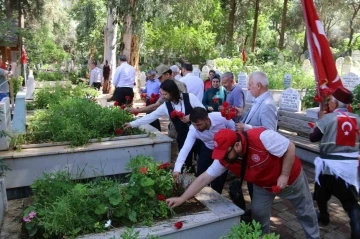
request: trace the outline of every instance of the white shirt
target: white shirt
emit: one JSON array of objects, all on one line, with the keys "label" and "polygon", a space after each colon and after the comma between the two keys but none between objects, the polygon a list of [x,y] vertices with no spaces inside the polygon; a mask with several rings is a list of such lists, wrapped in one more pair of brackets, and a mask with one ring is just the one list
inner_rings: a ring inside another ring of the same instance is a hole
[{"label": "white shirt", "polygon": [[213,112],[208,114],[211,124],[210,128],[202,132],[198,131],[193,125],[191,125],[185,141],[183,146],[178,155],[174,168],[174,172],[180,172],[183,165],[186,159],[196,140],[197,139],[201,140],[205,145],[208,148],[212,150],[214,147],[214,135],[221,129],[227,128],[235,131],[235,122],[232,120],[227,120],[223,117],[222,117],[220,112]]},{"label": "white shirt", "polygon": [[174,78],[175,80],[179,80],[183,77],[179,74],[175,76]]},{"label": "white shirt", "polygon": [[[264,130],[260,135],[260,139],[267,151],[271,154],[278,157],[282,157],[284,155],[288,148],[290,143],[290,140],[278,133],[272,130]],[[227,170],[227,168],[220,164],[219,160],[215,159],[214,160],[214,161],[210,167],[206,171],[210,176],[217,177],[219,176]],[[248,146],[251,147],[251,145]]]},{"label": "white shirt", "polygon": [[92,85],[94,83],[101,83],[103,78],[102,72],[100,68],[96,67],[95,67],[90,71],[90,75],[89,84]]},{"label": "white shirt", "polygon": [[[166,103],[164,103],[160,106],[156,109],[156,110],[151,113],[144,116],[134,121],[130,122],[131,127],[137,127],[141,125],[149,124],[158,118],[167,116],[170,117],[169,114],[168,110],[166,106]],[[193,108],[196,107],[200,107],[205,108],[202,103],[198,100],[196,96],[190,93],[189,94],[189,98],[190,104]],[[172,103],[174,110],[183,112],[185,115],[185,109],[184,102],[181,98],[178,104],[176,104]]]},{"label": "white shirt", "polygon": [[183,77],[178,81],[180,81],[184,83],[187,87],[187,91],[190,93],[194,94],[200,101],[202,101],[204,92],[204,84],[202,79],[195,75],[190,72]]},{"label": "white shirt", "polygon": [[127,63],[128,62],[124,62],[119,66],[117,67],[115,72],[113,84],[116,87],[126,87],[133,88],[135,84],[135,68]]}]

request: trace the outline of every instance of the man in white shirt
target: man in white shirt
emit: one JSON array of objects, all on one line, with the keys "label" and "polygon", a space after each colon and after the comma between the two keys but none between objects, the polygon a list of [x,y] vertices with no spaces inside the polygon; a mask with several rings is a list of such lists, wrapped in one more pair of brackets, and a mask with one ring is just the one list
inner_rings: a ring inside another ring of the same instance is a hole
[{"label": "man in white shirt", "polygon": [[97,64],[97,62],[96,61],[92,61],[90,64],[90,74],[89,85],[97,89],[99,91],[102,84],[103,78],[101,69],[96,66]]},{"label": "man in white shirt", "polygon": [[170,67],[170,68],[172,72],[172,79],[176,80],[180,80],[182,77],[180,73],[180,70],[178,66],[176,65],[174,65]]},{"label": "man in white shirt", "polygon": [[[207,170],[207,168],[213,163],[212,156],[212,152],[214,148],[214,135],[220,130],[226,128],[230,129],[235,131],[235,123],[231,120],[227,120],[221,116],[220,112],[213,112],[208,114],[205,108],[199,107],[195,107],[192,111],[190,115],[190,121],[193,123],[190,127],[184,144],[178,155],[175,165],[173,174],[174,178],[177,178],[186,159],[186,158],[197,140],[201,141],[200,145],[199,156],[197,163],[197,169],[196,176],[200,175]],[[220,194],[221,194],[224,185],[226,180],[227,175],[227,171],[218,177],[211,183],[211,187]]]},{"label": "man in white shirt", "polygon": [[127,63],[127,57],[124,55],[120,55],[120,64],[116,69],[114,76],[113,84],[115,88],[115,91],[113,95],[112,100],[117,101],[120,105],[124,104],[128,105],[131,104],[134,96],[133,88],[135,85],[135,68]]},{"label": "man in white shirt", "polygon": [[204,92],[204,84],[201,78],[193,74],[192,75],[193,67],[191,63],[184,62],[182,65],[182,69],[181,70],[184,76],[179,80],[184,83],[185,83],[188,92],[193,94],[201,101],[202,101]]}]

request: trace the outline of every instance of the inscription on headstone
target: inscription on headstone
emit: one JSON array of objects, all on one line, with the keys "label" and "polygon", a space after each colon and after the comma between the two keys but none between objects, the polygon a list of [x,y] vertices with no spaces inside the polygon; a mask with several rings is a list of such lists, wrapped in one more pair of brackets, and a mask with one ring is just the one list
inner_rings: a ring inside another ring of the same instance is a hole
[{"label": "inscription on headstone", "polygon": [[360,77],[358,75],[351,72],[343,76],[342,80],[343,82],[343,86],[349,90],[352,91],[354,90],[356,86],[360,84]]},{"label": "inscription on headstone", "polygon": [[355,50],[353,51],[351,56],[353,61],[360,61],[360,51],[359,50]]},{"label": "inscription on headstone", "polygon": [[248,78],[246,73],[242,72],[240,72],[238,76],[238,85],[242,88],[247,88],[248,86]]},{"label": "inscription on headstone", "polygon": [[285,74],[284,76],[284,80],[283,85],[284,83],[284,89],[291,88],[292,86],[292,75],[290,74]]},{"label": "inscription on headstone", "polygon": [[282,110],[297,112],[301,110],[301,105],[300,94],[295,89],[289,88],[285,90],[284,90],[280,98],[279,107]]}]

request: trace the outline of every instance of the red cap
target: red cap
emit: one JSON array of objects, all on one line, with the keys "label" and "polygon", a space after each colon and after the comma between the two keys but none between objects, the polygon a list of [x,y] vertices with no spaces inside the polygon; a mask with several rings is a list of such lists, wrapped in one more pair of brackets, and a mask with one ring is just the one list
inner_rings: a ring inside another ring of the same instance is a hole
[{"label": "red cap", "polygon": [[233,146],[237,141],[238,138],[235,132],[229,129],[221,129],[215,134],[214,139],[214,149],[212,154],[212,158],[215,159],[223,159],[228,150],[228,148]]},{"label": "red cap", "polygon": [[341,86],[337,88],[336,88],[332,95],[335,98],[339,101],[345,104],[351,104],[353,101],[353,97],[352,92],[342,86]]}]

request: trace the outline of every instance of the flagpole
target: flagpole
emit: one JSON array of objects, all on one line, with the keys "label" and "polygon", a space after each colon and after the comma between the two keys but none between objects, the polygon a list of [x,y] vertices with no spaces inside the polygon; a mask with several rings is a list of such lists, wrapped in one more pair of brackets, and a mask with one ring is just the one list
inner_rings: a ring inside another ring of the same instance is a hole
[{"label": "flagpole", "polygon": [[[316,86],[316,91],[318,96],[320,96],[320,95],[319,76],[317,66],[315,63],[313,55],[313,51],[314,47],[311,37],[312,37],[312,33],[310,29],[309,24],[306,8],[306,1],[311,1],[309,0],[300,0],[302,1],[302,5],[303,11],[306,27],[306,33],[308,46],[309,52],[310,57],[312,65],[314,69],[315,80]],[[323,108],[323,106],[321,103],[320,105],[320,110],[324,109]]]}]

